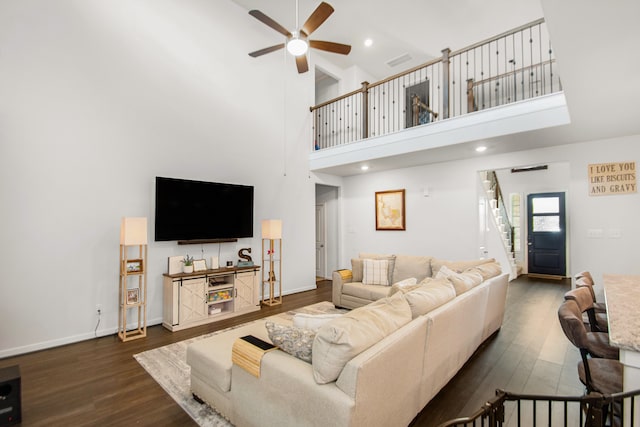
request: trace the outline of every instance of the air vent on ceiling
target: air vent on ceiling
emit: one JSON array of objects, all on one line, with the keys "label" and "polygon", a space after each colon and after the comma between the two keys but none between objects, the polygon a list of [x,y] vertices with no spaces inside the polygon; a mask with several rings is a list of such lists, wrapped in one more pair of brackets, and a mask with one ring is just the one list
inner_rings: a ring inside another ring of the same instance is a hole
[{"label": "air vent on ceiling", "polygon": [[543,170],[547,170],[548,169],[548,165],[538,165],[534,166],[530,166],[517,168],[512,168],[510,173],[527,172]]},{"label": "air vent on ceiling", "polygon": [[408,53],[404,53],[406,54],[401,55],[386,62],[386,64],[390,67],[394,67],[403,63],[410,61],[412,58],[410,54]]}]

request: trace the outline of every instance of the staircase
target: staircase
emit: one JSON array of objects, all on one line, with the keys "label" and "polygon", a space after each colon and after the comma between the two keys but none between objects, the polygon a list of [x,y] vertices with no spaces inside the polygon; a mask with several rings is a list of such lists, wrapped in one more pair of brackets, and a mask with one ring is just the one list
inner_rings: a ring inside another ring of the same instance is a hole
[{"label": "staircase", "polygon": [[514,242],[514,229],[509,219],[508,211],[500,187],[495,171],[481,171],[482,186],[484,190],[485,199],[490,212],[488,216],[492,218],[496,229],[500,235],[500,239],[510,266],[510,279],[513,280],[519,275],[521,269],[516,262]]}]

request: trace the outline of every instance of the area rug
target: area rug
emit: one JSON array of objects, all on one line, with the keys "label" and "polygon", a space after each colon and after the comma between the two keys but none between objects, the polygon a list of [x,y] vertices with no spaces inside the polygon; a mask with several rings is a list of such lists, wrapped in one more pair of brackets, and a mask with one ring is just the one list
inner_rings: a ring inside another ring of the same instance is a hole
[{"label": "area rug", "polygon": [[[210,406],[196,402],[192,397],[190,389],[190,368],[186,363],[186,350],[189,344],[205,338],[252,323],[261,321],[257,320],[219,331],[213,332],[134,355],[134,357],[138,362],[161,387],[201,426],[207,426],[224,427],[233,425]],[[326,313],[342,313],[347,310],[336,309],[331,302],[325,301],[291,311],[278,314],[273,317],[291,320],[295,313],[321,314]]]}]

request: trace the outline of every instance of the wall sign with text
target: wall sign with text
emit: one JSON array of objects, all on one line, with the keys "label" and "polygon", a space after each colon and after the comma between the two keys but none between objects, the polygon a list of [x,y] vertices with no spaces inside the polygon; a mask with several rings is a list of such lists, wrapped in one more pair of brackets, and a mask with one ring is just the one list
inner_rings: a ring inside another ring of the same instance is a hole
[{"label": "wall sign with text", "polygon": [[592,196],[622,194],[637,193],[636,170],[636,162],[614,162],[616,163],[588,164],[589,186],[589,195]]}]

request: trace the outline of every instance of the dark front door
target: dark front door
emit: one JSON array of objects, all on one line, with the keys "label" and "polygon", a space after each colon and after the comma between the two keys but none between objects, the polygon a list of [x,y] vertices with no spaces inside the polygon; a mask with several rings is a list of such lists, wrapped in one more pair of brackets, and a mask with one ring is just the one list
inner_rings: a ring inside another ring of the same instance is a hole
[{"label": "dark front door", "polygon": [[540,193],[538,194],[529,194],[527,198],[528,216],[528,273],[558,276],[566,276],[566,244],[565,193]]}]

